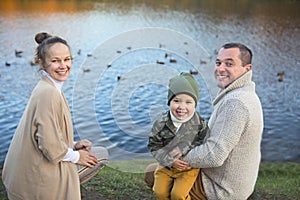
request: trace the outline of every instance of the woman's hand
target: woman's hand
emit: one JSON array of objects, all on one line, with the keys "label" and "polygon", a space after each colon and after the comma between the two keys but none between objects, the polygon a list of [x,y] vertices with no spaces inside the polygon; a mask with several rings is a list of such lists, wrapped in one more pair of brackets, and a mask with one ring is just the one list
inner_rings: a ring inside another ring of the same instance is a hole
[{"label": "woman's hand", "polygon": [[95,166],[98,162],[97,157],[92,153],[86,150],[82,150],[84,149],[78,151],[80,155],[80,157],[77,163],[81,165],[83,165],[87,166],[91,168]]},{"label": "woman's hand", "polygon": [[75,147],[75,150],[83,150],[90,151],[92,146],[92,142],[88,141],[90,140],[84,139],[76,143],[74,147]]},{"label": "woman's hand", "polygon": [[175,159],[173,163],[172,162],[172,167],[178,170],[185,170],[189,168],[189,163],[186,162],[179,159]]}]

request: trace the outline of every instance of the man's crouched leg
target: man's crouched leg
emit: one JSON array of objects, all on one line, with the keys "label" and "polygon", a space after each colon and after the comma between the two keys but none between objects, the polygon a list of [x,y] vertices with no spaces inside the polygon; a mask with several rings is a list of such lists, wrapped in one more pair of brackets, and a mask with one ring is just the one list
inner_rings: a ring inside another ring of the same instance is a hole
[{"label": "man's crouched leg", "polygon": [[158,167],[158,163],[151,163],[153,164],[149,164],[146,168],[145,176],[144,177],[144,181],[146,182],[147,186],[151,188],[152,190],[154,183],[154,173],[157,167]]}]

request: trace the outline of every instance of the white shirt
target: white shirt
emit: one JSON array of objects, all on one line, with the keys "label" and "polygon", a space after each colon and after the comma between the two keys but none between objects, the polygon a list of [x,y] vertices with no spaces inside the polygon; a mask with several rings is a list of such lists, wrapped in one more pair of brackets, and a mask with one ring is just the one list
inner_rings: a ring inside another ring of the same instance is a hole
[{"label": "white shirt", "polygon": [[[68,148],[68,151],[62,160],[63,161],[70,161],[74,163],[77,163],[80,157],[80,155],[78,151],[74,151],[72,148]],[[54,84],[56,88],[61,94],[62,91],[61,90],[64,82],[61,82],[56,80],[51,77],[51,75],[44,70],[42,70],[42,75],[43,75],[50,79]],[[74,141],[74,145],[76,144]]]}]

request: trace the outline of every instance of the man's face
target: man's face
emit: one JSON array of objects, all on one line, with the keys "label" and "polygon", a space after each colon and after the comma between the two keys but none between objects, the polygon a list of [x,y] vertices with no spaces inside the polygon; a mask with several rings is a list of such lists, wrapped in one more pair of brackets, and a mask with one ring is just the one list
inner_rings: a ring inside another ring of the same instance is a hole
[{"label": "man's face", "polygon": [[231,48],[227,49],[221,48],[217,56],[215,66],[214,73],[216,80],[217,86],[223,89],[248,71],[251,70],[251,64],[245,65],[247,66],[242,66],[242,62],[240,58],[240,50],[237,48]]}]

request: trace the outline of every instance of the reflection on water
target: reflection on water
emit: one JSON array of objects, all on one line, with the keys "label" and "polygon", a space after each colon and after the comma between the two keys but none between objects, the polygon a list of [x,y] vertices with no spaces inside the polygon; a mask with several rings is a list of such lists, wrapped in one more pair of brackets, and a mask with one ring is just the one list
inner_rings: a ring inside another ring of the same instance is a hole
[{"label": "reflection on water", "polygon": [[[96,59],[90,63],[85,62],[88,56],[95,54],[94,50],[102,43],[113,37],[130,30],[146,27],[160,27],[178,31],[198,42],[214,60],[215,52],[222,44],[231,41],[246,43],[254,51],[254,79],[263,105],[265,126],[262,145],[263,159],[273,161],[293,161],[300,162],[299,144],[300,140],[300,107],[300,92],[297,86],[299,82],[300,62],[298,57],[300,34],[299,28],[300,18],[298,10],[300,2],[291,0],[285,1],[256,1],[251,0],[239,1],[181,1],[171,0],[142,2],[130,1],[81,1],[77,0],[59,1],[50,0],[42,1],[6,1],[0,1],[0,61],[0,123],[1,143],[3,147],[0,151],[0,159],[2,163],[12,136],[32,90],[38,79],[37,66],[30,66],[36,44],[33,39],[35,34],[40,31],[47,31],[64,37],[69,41],[75,58],[71,76],[64,86],[65,92],[72,108],[78,105],[72,105],[74,86],[79,76],[84,76],[81,68],[91,68],[100,67]],[[134,67],[144,64],[148,64],[149,60],[155,60],[166,53],[158,48],[153,50],[139,50],[126,55],[113,61],[114,66],[99,74],[94,96],[81,98],[94,98],[95,114],[87,111],[75,119],[75,130],[83,128],[91,133],[85,137],[92,138],[99,126],[108,138],[99,138],[95,143],[100,144],[106,140],[113,141],[112,149],[116,146],[137,153],[145,153],[148,132],[154,117],[163,109],[167,109],[165,104],[166,88],[155,84],[142,85],[132,92],[128,104],[128,114],[124,117],[118,116],[119,122],[111,111],[112,105],[119,105],[115,108],[125,109],[117,102],[123,99],[111,99],[111,95],[119,83],[115,77],[128,74]],[[208,101],[208,92],[204,87],[200,112],[208,118],[210,113]],[[188,71],[193,67],[176,57],[179,61],[175,65],[168,63],[167,66],[178,71]],[[136,125],[145,129],[144,134],[139,127],[135,136],[129,126],[125,126],[128,120],[133,121]],[[284,82],[278,82],[277,72],[285,71]],[[98,124],[94,124],[88,120],[90,115],[95,115],[98,120]],[[21,57],[16,57],[14,53],[15,49],[24,51]],[[203,80],[199,74],[196,79],[204,86]],[[124,155],[112,155],[112,158],[119,159]],[[131,83],[129,78],[122,83]],[[77,138],[83,136],[76,131]],[[162,73],[161,80],[166,77]],[[120,49],[122,53],[127,49]]]},{"label": "reflection on water", "polygon": [[261,1],[257,0],[246,0],[242,1],[228,0],[212,0],[208,1],[202,0],[197,1],[191,0],[179,1],[181,0],[166,0],[162,1],[156,0],[145,2],[131,0],[127,1],[113,0],[96,0],[92,1],[70,0],[55,0],[33,1],[9,0],[2,0],[0,3],[0,10],[2,15],[9,16],[15,16],[15,14],[21,12],[26,14],[41,13],[39,14],[48,13],[72,13],[96,11],[107,12],[113,11],[116,14],[124,15],[137,10],[142,7],[155,11],[160,16],[164,16],[163,11],[174,12],[185,12],[195,14],[208,14],[210,17],[222,19],[233,16],[239,16],[245,19],[260,16],[268,18],[299,18],[298,10],[299,2],[296,0],[290,0],[283,2],[280,0],[275,0],[271,1],[265,0]]},{"label": "reflection on water", "polygon": [[1,8],[0,8],[3,15],[4,13],[5,17],[14,17],[16,13],[20,12],[29,14],[36,13],[41,13],[39,14],[48,13],[74,13],[81,12],[85,10],[89,10],[93,8],[93,4],[81,1],[55,1],[51,0],[39,1],[15,1],[5,0],[0,3]]}]

